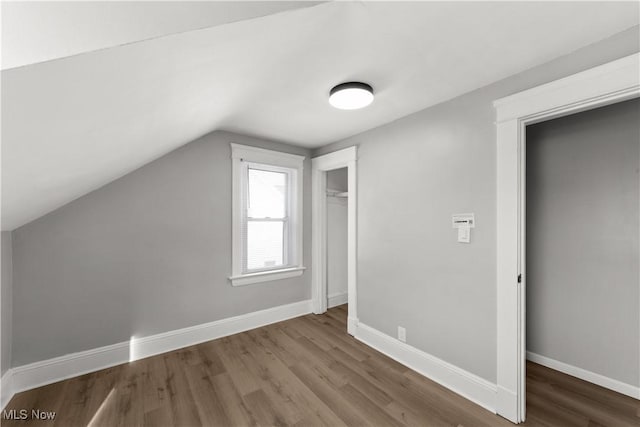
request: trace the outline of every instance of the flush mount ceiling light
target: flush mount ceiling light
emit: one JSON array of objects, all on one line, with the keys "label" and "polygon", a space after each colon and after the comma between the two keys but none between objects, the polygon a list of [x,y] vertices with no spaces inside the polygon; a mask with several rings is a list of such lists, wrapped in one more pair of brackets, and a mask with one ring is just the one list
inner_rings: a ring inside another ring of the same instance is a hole
[{"label": "flush mount ceiling light", "polygon": [[358,82],[346,82],[338,85],[331,89],[329,99],[329,103],[336,108],[346,110],[351,110],[363,108],[369,105],[374,100],[373,89],[369,84]]}]

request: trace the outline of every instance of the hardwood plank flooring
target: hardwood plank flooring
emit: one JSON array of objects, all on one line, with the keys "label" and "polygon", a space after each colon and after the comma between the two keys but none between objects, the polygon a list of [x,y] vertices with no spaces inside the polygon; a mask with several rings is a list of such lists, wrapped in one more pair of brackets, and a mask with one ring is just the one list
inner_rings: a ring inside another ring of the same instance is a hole
[{"label": "hardwood plank flooring", "polygon": [[[2,426],[286,426],[512,426],[509,422],[491,413],[370,348],[346,334],[346,305],[331,309],[323,316],[309,315],[81,376],[17,394],[5,409],[56,411],[55,420],[2,420]],[[640,402],[636,400],[529,362],[527,377],[527,426],[640,426]]]}]

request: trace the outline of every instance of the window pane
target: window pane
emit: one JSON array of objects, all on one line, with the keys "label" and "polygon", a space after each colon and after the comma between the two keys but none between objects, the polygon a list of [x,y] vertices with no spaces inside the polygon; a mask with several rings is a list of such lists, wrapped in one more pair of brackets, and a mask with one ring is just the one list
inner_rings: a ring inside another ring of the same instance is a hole
[{"label": "window pane", "polygon": [[263,269],[278,266],[282,266],[284,263],[283,257],[284,249],[284,225],[283,221],[249,221],[247,224],[247,270]]},{"label": "window pane", "polygon": [[286,216],[287,174],[282,172],[275,172],[249,168],[248,173],[248,216],[254,218],[282,218]]}]

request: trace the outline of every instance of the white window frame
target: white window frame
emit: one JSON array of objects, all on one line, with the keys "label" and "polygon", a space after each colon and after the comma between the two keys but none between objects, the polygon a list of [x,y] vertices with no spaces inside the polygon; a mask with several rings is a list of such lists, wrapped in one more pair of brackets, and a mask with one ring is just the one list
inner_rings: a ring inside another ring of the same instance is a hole
[{"label": "white window frame", "polygon": [[[302,275],[305,269],[303,261],[303,170],[304,156],[296,155],[249,146],[231,143],[232,161],[232,274],[229,278],[233,286],[240,286],[263,282],[283,279]],[[285,241],[285,266],[279,266],[271,269],[251,270],[246,270],[246,237],[243,231],[245,223],[249,220],[247,216],[247,204],[248,172],[249,168],[278,172],[286,172],[288,176],[287,216],[286,220],[288,237]]]}]

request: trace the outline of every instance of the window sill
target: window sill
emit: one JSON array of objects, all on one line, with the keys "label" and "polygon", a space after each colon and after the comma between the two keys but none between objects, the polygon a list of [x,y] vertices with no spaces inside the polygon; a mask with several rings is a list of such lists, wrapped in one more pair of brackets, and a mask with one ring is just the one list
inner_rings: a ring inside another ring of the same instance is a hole
[{"label": "window sill", "polygon": [[289,268],[269,271],[247,274],[229,277],[232,286],[241,286],[258,283],[294,277],[301,276],[306,268],[304,267],[296,267],[292,268]]}]

